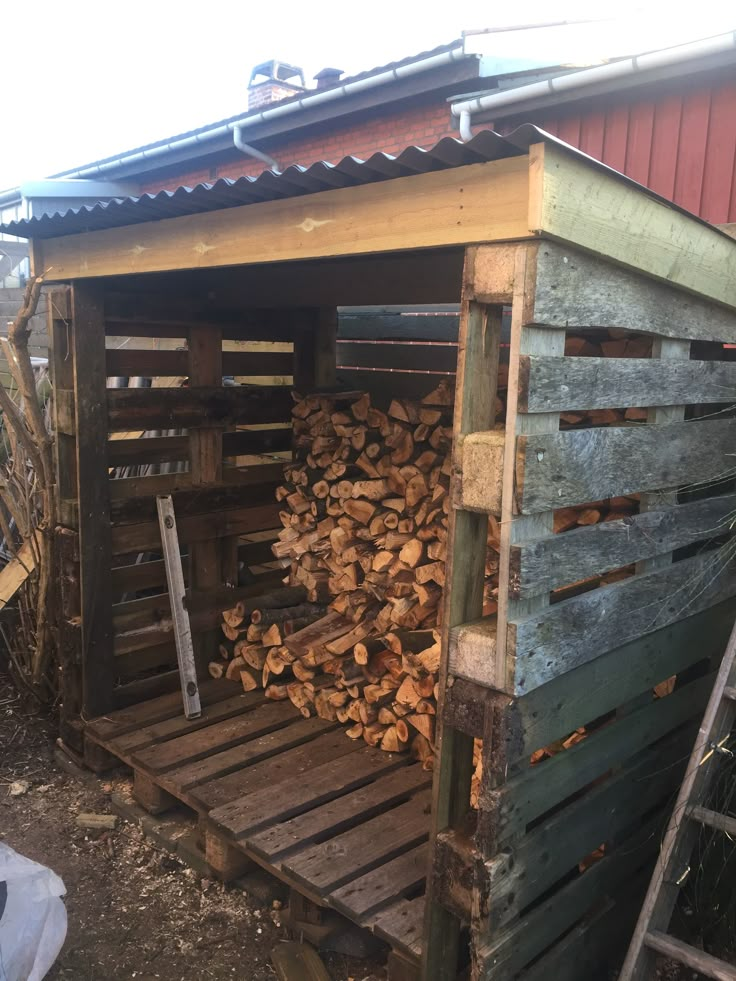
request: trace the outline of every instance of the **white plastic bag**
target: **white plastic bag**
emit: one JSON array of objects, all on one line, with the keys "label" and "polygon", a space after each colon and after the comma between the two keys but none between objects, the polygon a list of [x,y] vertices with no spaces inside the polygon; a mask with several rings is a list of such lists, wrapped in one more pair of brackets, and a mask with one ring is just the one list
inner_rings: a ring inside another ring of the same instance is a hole
[{"label": "white plastic bag", "polygon": [[65,893],[64,881],[51,870],[20,855],[0,842],[0,981],[41,981],[55,961],[64,943],[67,929],[66,909],[61,898]]}]

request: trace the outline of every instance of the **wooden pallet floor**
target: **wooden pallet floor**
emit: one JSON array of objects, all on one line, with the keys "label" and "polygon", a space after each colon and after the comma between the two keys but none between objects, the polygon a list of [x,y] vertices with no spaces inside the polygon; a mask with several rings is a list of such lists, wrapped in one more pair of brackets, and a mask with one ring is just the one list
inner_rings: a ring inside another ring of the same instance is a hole
[{"label": "wooden pallet floor", "polygon": [[206,681],[201,685],[202,717],[190,722],[183,718],[179,693],[162,696],[92,721],[85,730],[85,740],[106,750],[133,769],[137,785],[153,787],[161,800],[184,804],[198,813],[208,835],[263,866],[311,901],[334,909],[362,927],[370,928],[396,951],[414,961],[420,957],[432,778],[406,754],[390,754],[347,738],[342,726],[317,719],[303,719],[289,702],[268,702],[261,693],[238,693],[230,681]]}]

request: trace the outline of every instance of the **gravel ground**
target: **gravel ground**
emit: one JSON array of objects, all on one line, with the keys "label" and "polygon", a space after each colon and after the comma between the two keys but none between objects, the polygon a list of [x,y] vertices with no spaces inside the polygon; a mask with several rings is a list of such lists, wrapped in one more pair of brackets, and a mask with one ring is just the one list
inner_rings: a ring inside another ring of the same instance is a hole
[{"label": "gravel ground", "polygon": [[[205,879],[164,850],[152,846],[137,825],[121,821],[113,832],[91,832],[78,828],[74,820],[80,812],[111,813],[110,794],[120,783],[81,782],[56,765],[53,749],[54,729],[50,720],[26,714],[13,687],[0,675],[0,839],[23,854],[52,868],[65,880],[69,930],[65,946],[48,978],[54,981],[116,981],[120,979],[187,981],[191,978],[260,981],[276,978],[269,958],[273,946],[289,937],[278,900],[266,905],[240,891]],[[383,981],[384,968],[336,954],[323,955],[334,981]]]}]

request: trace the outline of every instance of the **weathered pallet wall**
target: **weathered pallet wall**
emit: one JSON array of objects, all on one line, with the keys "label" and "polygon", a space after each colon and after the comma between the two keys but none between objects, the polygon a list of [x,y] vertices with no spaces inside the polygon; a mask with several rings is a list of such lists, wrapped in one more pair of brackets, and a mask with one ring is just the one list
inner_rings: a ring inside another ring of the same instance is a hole
[{"label": "weathered pallet wall", "polygon": [[[722,350],[736,329],[736,314],[546,241],[518,251],[514,281],[506,433],[469,429],[457,469],[472,465],[473,494],[465,494],[459,477],[455,499],[501,521],[499,612],[491,618],[449,622],[448,654],[451,679],[441,717],[443,739],[483,739],[483,771],[474,839],[467,839],[468,806],[438,834],[433,889],[445,907],[472,924],[473,978],[494,981],[591,978],[608,956],[622,953],[656,850],[668,802],[677,785],[736,611],[731,526],[736,509],[732,454],[736,439],[734,368]],[[622,495],[636,495],[640,513],[554,534],[554,515],[561,507],[588,506]],[[599,355],[565,356],[567,333],[618,341],[651,336],[650,355],[633,358]],[[459,333],[466,362],[484,318],[472,300],[484,287],[474,282]],[[629,407],[644,409],[638,422],[602,426],[574,412]],[[462,778],[440,781],[440,796],[466,792],[457,747],[451,770]],[[494,251],[480,249],[465,276],[482,278]],[[472,404],[472,365],[465,364],[463,403]],[[473,563],[471,539],[462,548],[467,567]],[[695,348],[697,340],[720,342]]]},{"label": "weathered pallet wall", "polygon": [[[105,446],[95,462],[100,473],[107,472],[103,494],[109,519],[110,572],[95,586],[95,598],[104,590],[111,610],[107,627],[112,654],[98,676],[101,684],[109,673],[115,704],[127,703],[176,684],[176,658],[154,496],[172,492],[190,592],[189,607],[204,669],[215,644],[221,609],[233,604],[235,595],[255,594],[274,585],[283,575],[269,551],[279,523],[274,491],[291,450],[291,386],[314,383],[313,357],[314,325],[303,312],[198,328],[183,319],[166,321],[154,304],[112,294],[104,297]],[[344,323],[337,357],[332,337],[331,365],[339,364],[337,383],[352,388],[358,385],[391,394],[426,394],[443,377],[455,375],[456,340],[435,339],[456,337],[457,317],[443,308],[423,311],[422,317],[373,308]],[[61,351],[54,364],[60,377],[69,372],[68,387],[57,392],[57,419],[61,454],[77,463],[79,442],[74,419],[74,397],[78,403],[84,384],[64,357],[66,320],[55,318],[51,324]],[[75,479],[65,495],[64,524],[78,530],[82,516],[75,500],[81,489]],[[407,349],[422,355],[419,363],[406,360]],[[193,385],[201,362],[207,369]],[[370,357],[380,347],[380,360]]]}]

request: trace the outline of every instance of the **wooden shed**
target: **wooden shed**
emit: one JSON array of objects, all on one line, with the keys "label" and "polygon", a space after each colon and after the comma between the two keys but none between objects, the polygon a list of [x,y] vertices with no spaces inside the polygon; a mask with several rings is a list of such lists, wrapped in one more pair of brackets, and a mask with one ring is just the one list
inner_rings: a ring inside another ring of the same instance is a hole
[{"label": "wooden shed", "polygon": [[[433,150],[322,166],[110,204],[12,226],[31,240],[35,271],[58,285],[49,296],[57,435],[64,738],[84,740],[91,766],[114,756],[134,769],[136,796],[154,813],[180,801],[199,815],[207,861],[224,876],[255,861],[319,907],[334,908],[389,943],[393,978],[451,979],[468,970],[472,979],[589,981],[623,950],[656,852],[659,829],[680,774],[733,617],[735,585],[729,540],[734,505],[736,367],[723,359],[723,343],[736,343],[736,241],[531,126],[504,138],[485,132],[465,146],[446,139]],[[407,754],[384,754],[279,704],[205,678],[200,687],[204,715],[190,723],[182,716],[156,515],[156,494],[172,493],[189,568],[187,602],[203,669],[223,609],[274,586],[263,531],[279,526],[275,490],[290,443],[291,380],[299,392],[336,392],[335,311],[339,305],[459,304],[460,315],[434,783]],[[483,582],[489,520],[498,528],[498,612],[483,617]],[[187,376],[186,387],[107,388],[106,378]],[[604,501],[609,520],[560,530],[559,515]],[[111,479],[112,466],[183,461],[180,471]],[[482,776],[476,809],[469,800],[474,748],[482,740]],[[232,586],[237,555],[261,570],[248,586]],[[501,343],[502,314],[511,307],[510,342]],[[286,386],[257,385],[258,377],[287,376]],[[247,376],[251,385],[223,385],[223,376]],[[133,338],[123,347],[106,347],[108,337]]]}]

